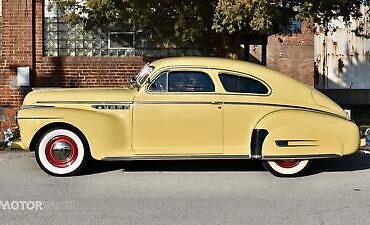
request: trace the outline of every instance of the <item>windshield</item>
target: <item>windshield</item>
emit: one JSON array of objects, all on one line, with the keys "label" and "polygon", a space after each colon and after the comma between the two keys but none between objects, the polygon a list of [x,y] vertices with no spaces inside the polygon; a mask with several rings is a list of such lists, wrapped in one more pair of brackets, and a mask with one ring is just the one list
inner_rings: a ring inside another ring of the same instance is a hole
[{"label": "windshield", "polygon": [[146,64],[143,68],[137,75],[135,78],[136,82],[139,87],[141,87],[147,79],[150,73],[153,71],[154,67],[148,63],[149,64]]}]

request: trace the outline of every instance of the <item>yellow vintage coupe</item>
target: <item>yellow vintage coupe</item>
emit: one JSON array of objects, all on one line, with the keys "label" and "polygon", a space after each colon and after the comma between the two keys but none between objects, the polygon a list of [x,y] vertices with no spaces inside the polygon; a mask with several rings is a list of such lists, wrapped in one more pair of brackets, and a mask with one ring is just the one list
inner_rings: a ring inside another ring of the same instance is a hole
[{"label": "yellow vintage coupe", "polygon": [[314,89],[269,69],[261,66],[240,61],[216,58],[188,57],[179,57],[159,60],[145,66],[132,82],[132,88],[47,89],[34,91],[27,95],[21,108],[16,115],[20,130],[22,143],[26,149],[35,151],[36,159],[40,167],[49,174],[59,176],[76,174],[86,167],[86,163],[92,158],[98,160],[135,160],[220,159],[260,159],[265,167],[275,175],[290,176],[299,174],[306,169],[311,159],[337,157],[354,153],[359,148],[359,133],[358,128],[338,105]]}]

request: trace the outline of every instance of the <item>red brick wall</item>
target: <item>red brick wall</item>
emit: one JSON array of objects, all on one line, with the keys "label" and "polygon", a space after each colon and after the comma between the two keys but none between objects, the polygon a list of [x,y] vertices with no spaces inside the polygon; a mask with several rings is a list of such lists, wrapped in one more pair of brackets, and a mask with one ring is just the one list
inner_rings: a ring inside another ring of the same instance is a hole
[{"label": "red brick wall", "polygon": [[313,73],[314,67],[313,59],[314,57],[314,49],[313,42],[310,35],[306,35],[298,34],[300,35],[286,36],[273,36],[269,38],[269,43],[267,47],[267,66],[271,68],[281,72],[297,80],[312,86],[314,85]]},{"label": "red brick wall", "polygon": [[17,108],[13,107],[9,107],[4,110],[5,116],[8,119],[4,121],[0,121],[0,140],[1,140],[3,135],[3,131],[4,131],[8,128],[14,128],[16,126],[14,122],[14,118],[16,111]]},{"label": "red brick wall", "polygon": [[0,60],[0,107],[5,108],[5,114],[6,120],[1,122],[0,127],[0,137],[2,137],[2,132],[6,127],[15,127],[14,118],[16,109],[20,104],[24,96],[28,93],[28,89],[21,89],[16,86],[16,69],[20,66],[28,66],[32,65],[32,38],[30,38],[32,31],[32,19],[33,17],[31,0],[18,1],[10,0],[2,0],[2,56]]},{"label": "red brick wall", "polygon": [[26,91],[16,87],[16,68],[20,66],[32,65],[32,39],[30,39],[30,35],[32,32],[32,9],[30,0],[25,1],[3,0],[2,3],[3,4],[2,11],[3,16],[2,23],[2,54],[0,70],[0,105],[13,106],[19,105]]},{"label": "red brick wall", "polygon": [[141,57],[45,57],[41,62],[37,62],[37,72],[34,85],[40,87],[102,87],[107,86],[114,87],[127,86],[131,76],[139,72],[144,63]]},{"label": "red brick wall", "polygon": [[302,25],[302,33],[289,35],[273,35],[268,38],[267,53],[267,66],[271,68],[281,72],[297,80],[312,86],[314,85],[314,78],[313,74],[314,66],[314,35],[312,31],[312,22],[308,21]]}]

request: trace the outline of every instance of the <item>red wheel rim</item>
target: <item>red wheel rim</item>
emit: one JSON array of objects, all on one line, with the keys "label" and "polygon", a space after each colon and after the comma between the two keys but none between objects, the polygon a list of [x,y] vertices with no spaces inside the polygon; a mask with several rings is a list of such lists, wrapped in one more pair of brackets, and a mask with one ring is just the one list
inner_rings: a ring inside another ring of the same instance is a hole
[{"label": "red wheel rim", "polygon": [[56,136],[47,143],[45,154],[46,152],[46,157],[49,163],[56,167],[61,168],[65,168],[71,165],[76,161],[78,154],[78,149],[77,145],[73,139],[67,136]]},{"label": "red wheel rim", "polygon": [[275,163],[279,166],[283,168],[293,168],[297,166],[300,162],[299,160],[278,160],[280,161],[275,161]]}]

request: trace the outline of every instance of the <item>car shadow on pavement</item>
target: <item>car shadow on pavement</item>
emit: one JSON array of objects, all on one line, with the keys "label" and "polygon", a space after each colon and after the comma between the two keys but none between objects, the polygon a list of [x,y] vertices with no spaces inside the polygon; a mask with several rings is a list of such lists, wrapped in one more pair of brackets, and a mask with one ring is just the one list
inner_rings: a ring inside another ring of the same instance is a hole
[{"label": "car shadow on pavement", "polygon": [[[126,172],[210,172],[214,171],[231,172],[264,171],[264,169],[260,162],[256,160],[233,160],[183,160],[133,161],[121,161],[113,162],[95,161],[88,167],[91,169],[82,175],[96,174],[119,170]],[[370,154],[359,151],[355,154],[350,156],[338,158],[314,160],[311,166],[311,168],[306,175],[312,175],[320,173],[331,172],[370,170]]]},{"label": "car shadow on pavement", "polygon": [[134,161],[112,162],[94,161],[92,168],[87,174],[103,173],[111,171],[120,170],[127,172],[204,172],[221,171],[225,172],[240,171],[263,171],[264,169],[259,161],[245,160],[226,160],[161,160]]},{"label": "car shadow on pavement", "polygon": [[367,152],[361,151],[357,151],[355,154],[348,156],[338,158],[324,159],[317,160],[313,161],[312,167],[311,169],[311,173],[334,172],[348,171],[369,170],[370,170],[370,154]]}]

